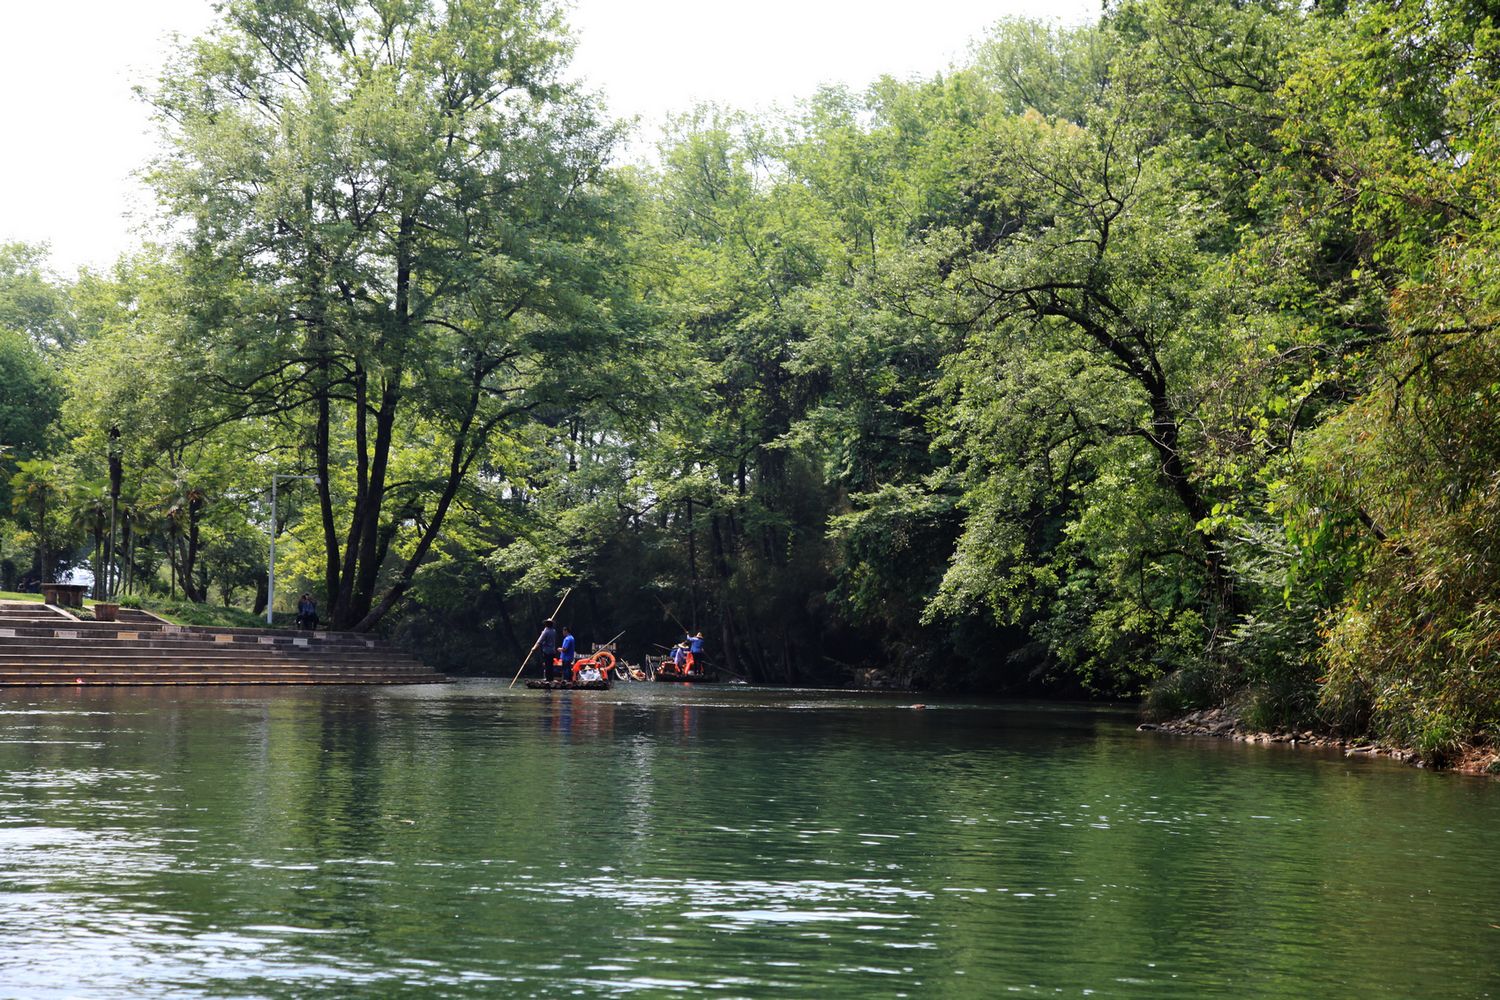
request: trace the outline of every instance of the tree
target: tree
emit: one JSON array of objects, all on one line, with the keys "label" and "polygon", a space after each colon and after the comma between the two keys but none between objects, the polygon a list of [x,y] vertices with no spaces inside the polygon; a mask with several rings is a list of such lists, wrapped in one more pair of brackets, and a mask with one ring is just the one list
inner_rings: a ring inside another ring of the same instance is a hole
[{"label": "tree", "polygon": [[70,346],[76,339],[71,318],[68,287],[47,266],[47,246],[12,242],[0,244],[0,330],[24,334],[38,351],[49,354]]},{"label": "tree", "polygon": [[[1500,584],[1494,554],[1500,430],[1500,285],[1493,262],[1499,247],[1492,222],[1500,202],[1500,148],[1491,113],[1500,97],[1500,38],[1490,13],[1460,1],[1414,7],[1372,1],[1320,37],[1285,88],[1289,112],[1279,136],[1296,158],[1283,168],[1278,205],[1290,221],[1319,216],[1337,221],[1346,278],[1319,302],[1322,323],[1340,330],[1347,349],[1321,377],[1342,387],[1351,400],[1302,437],[1285,471],[1286,520],[1303,544],[1303,580],[1332,579],[1317,664],[1327,671],[1319,702],[1325,719],[1354,731],[1367,728],[1441,763],[1469,743],[1500,741],[1500,626],[1494,615]],[[1363,309],[1347,307],[1357,291]]]},{"label": "tree", "polygon": [[[45,268],[46,249],[17,243],[0,244],[0,462],[44,456],[51,444],[49,435],[58,416],[63,395],[53,349],[67,337],[66,291]],[[11,510],[10,475],[0,475],[0,510]]]},{"label": "tree", "polygon": [[62,421],[69,438],[68,458],[90,484],[78,500],[94,511],[89,517],[101,535],[102,551],[95,555],[109,571],[99,574],[99,587],[110,585],[120,575],[115,549],[122,503],[138,503],[137,514],[153,503],[170,514],[163,521],[173,591],[180,567],[188,599],[203,600],[203,590],[195,581],[198,527],[205,508],[235,488],[234,473],[250,471],[226,455],[244,456],[245,435],[235,426],[199,431],[199,401],[193,380],[196,364],[173,347],[183,322],[181,278],[172,260],[158,249],[150,248],[120,261],[107,273],[83,272],[70,291],[79,343],[66,354],[67,397]]},{"label": "tree", "polygon": [[18,462],[16,472],[10,479],[13,509],[27,517],[34,542],[35,552],[33,569],[42,582],[52,581],[52,565],[51,554],[56,542],[48,514],[62,493],[55,463],[45,459],[31,459]]},{"label": "tree", "polygon": [[813,380],[799,378],[789,365],[808,333],[807,294],[825,268],[826,220],[805,188],[786,177],[780,136],[736,115],[706,106],[676,122],[662,149],[663,166],[643,228],[642,258],[663,263],[643,275],[644,293],[671,337],[677,383],[663,398],[652,439],[638,454],[682,563],[677,583],[659,597],[677,619],[716,621],[719,647],[728,669],[762,679],[792,679],[804,668],[792,650],[812,646],[818,631],[809,596],[826,589],[823,528],[827,507],[825,489],[807,451],[787,439],[817,390]]},{"label": "tree", "polygon": [[398,601],[442,531],[447,516],[495,434],[576,388],[576,366],[557,363],[608,351],[625,315],[609,264],[617,252],[624,208],[603,169],[617,134],[591,100],[559,80],[568,45],[558,12],[540,0],[405,4],[312,2],[298,5],[242,0],[225,5],[223,27],[183,52],[153,96],[172,151],[154,175],[170,211],[190,227],[185,253],[193,321],[176,346],[205,362],[194,381],[210,393],[208,422],[249,421],[275,429],[264,450],[318,475],[327,614],[335,627],[370,628]]},{"label": "tree", "polygon": [[19,457],[43,454],[49,446],[47,435],[58,415],[62,396],[60,382],[54,365],[32,345],[24,335],[16,331],[0,328],[0,443]]}]

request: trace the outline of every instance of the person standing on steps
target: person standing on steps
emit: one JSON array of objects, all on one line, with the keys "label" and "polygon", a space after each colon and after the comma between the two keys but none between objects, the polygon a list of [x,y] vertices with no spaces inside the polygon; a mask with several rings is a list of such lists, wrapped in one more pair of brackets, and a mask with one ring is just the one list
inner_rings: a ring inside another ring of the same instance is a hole
[{"label": "person standing on steps", "polygon": [[549,681],[553,679],[556,674],[556,662],[558,646],[557,632],[552,619],[546,619],[543,624],[543,628],[537,643],[537,649],[541,659],[543,680]]}]

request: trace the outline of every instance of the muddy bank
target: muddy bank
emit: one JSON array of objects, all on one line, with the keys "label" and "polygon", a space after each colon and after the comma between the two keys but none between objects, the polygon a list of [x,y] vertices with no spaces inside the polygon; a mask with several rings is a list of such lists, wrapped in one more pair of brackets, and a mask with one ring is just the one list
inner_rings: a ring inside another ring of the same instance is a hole
[{"label": "muddy bank", "polygon": [[[1342,750],[1346,757],[1386,757],[1422,767],[1435,766],[1412,749],[1383,746],[1367,740],[1349,740],[1309,730],[1267,732],[1246,727],[1240,719],[1223,707],[1191,713],[1178,719],[1161,723],[1145,722],[1137,728],[1144,732],[1158,732],[1188,736],[1206,736],[1257,744],[1287,744],[1300,747]],[[1473,774],[1500,774],[1500,752],[1493,748],[1465,748],[1463,752],[1440,769]]]}]

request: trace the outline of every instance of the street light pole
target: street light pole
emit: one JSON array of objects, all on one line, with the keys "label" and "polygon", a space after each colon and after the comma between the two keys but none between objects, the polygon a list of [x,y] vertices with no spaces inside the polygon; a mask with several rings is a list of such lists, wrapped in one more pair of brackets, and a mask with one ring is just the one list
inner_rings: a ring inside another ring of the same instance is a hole
[{"label": "street light pole", "polygon": [[277,532],[276,508],[277,504],[277,481],[281,479],[296,480],[309,480],[319,484],[320,478],[316,475],[302,475],[272,474],[270,537],[268,565],[268,583],[266,613],[267,625],[273,625],[274,603],[275,544]]}]

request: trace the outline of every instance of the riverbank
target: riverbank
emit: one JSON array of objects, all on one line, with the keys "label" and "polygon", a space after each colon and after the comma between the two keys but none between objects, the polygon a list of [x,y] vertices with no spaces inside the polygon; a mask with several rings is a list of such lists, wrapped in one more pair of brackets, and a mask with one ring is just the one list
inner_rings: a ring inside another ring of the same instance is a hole
[{"label": "riverbank", "polygon": [[1247,727],[1242,720],[1224,707],[1201,710],[1163,723],[1147,722],[1138,725],[1138,731],[1165,733],[1184,736],[1203,736],[1256,744],[1285,744],[1300,747],[1342,750],[1347,757],[1385,757],[1423,767],[1473,774],[1500,775],[1500,752],[1493,748],[1467,747],[1452,761],[1437,767],[1412,749],[1380,745],[1369,740],[1350,740],[1309,730],[1268,732]]}]

